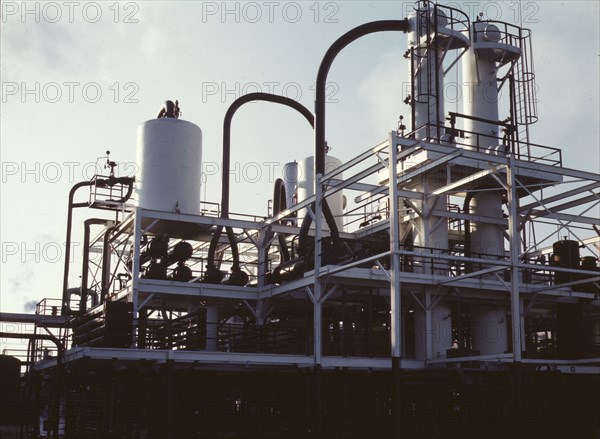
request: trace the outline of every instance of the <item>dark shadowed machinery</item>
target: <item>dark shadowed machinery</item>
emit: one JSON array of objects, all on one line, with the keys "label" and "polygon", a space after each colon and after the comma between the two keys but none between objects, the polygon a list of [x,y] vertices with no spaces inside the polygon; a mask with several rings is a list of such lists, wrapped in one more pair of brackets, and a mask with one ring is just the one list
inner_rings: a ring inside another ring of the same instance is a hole
[{"label": "dark shadowed machinery", "polygon": [[[21,378],[14,357],[1,356],[2,375],[14,374],[15,388],[2,390],[3,422],[18,423],[20,437],[109,438],[273,437],[380,438],[598,438],[599,427],[600,321],[600,222],[598,213],[600,175],[562,166],[561,149],[530,143],[528,127],[538,119],[530,30],[504,22],[475,19],[452,7],[419,1],[407,19],[370,22],[345,33],[328,49],[317,73],[315,114],[291,99],[265,93],[243,95],[229,107],[223,126],[222,201],[216,204],[200,199],[202,132],[196,124],[180,119],[179,102],[166,101],[157,117],[139,126],[137,152],[139,171],[134,178],[114,176],[115,163],[107,160],[110,173],[77,184],[69,195],[67,243],[71,238],[73,208],[98,209],[105,215],[85,220],[82,266],[75,266],[66,255],[62,298],[41,300],[34,315],[2,314],[2,320],[35,322],[34,334],[1,334],[30,339]],[[335,56],[347,45],[364,35],[384,31],[406,32],[410,94],[403,96],[407,117],[378,144],[344,162],[327,153],[324,85]],[[238,107],[260,99],[300,113],[316,136],[310,157],[292,157],[274,186],[271,209],[266,219],[233,213],[230,208],[231,121]],[[444,110],[444,77],[456,68],[472,92],[461,113]],[[81,271],[81,285],[68,285],[70,270]]]}]

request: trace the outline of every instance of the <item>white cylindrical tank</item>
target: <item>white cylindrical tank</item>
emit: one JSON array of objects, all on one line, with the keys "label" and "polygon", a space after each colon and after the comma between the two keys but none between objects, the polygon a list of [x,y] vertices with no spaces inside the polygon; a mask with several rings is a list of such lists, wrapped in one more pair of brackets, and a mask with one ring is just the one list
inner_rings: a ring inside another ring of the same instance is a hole
[{"label": "white cylindrical tank", "polygon": [[447,351],[453,347],[451,308],[449,304],[438,304],[431,310],[432,327],[431,342],[433,359],[447,356]]},{"label": "white cylindrical tank", "polygon": [[172,118],[161,118],[147,121],[139,126],[137,136],[137,163],[140,168],[136,176],[136,204],[140,207],[147,209],[192,214],[198,214],[200,210],[201,164],[201,155],[202,133],[200,128],[194,124],[183,120]]},{"label": "white cylindrical tank", "polygon": [[[478,221],[473,226],[473,230],[471,234],[471,246],[472,256],[479,258],[500,258],[504,256],[504,233],[501,225],[487,223],[483,221]],[[476,194],[472,202],[473,212],[475,216],[498,219],[502,219],[502,193],[499,191],[483,191]],[[492,272],[491,277],[496,277]]]},{"label": "white cylindrical tank", "polygon": [[[420,2],[415,4],[416,9],[409,14],[410,29],[408,33],[408,47],[414,49],[412,65],[409,62],[409,79],[413,74],[412,83],[414,88],[411,92],[413,97],[414,113],[414,125],[417,130],[416,139],[425,139],[436,138],[438,130],[434,125],[439,124],[443,125],[445,117],[444,102],[444,78],[443,61],[445,53],[445,48],[432,44],[428,46],[423,42],[427,40],[428,32],[433,30],[436,21],[434,9],[431,5],[422,6]],[[447,18],[442,10],[437,10],[437,23],[439,29],[447,26]]]},{"label": "white cylindrical tank", "polygon": [[[463,107],[464,114],[494,121],[499,121],[498,99],[499,101],[497,74],[498,68],[493,52],[472,49],[467,51],[462,59],[463,73],[463,88],[464,92]],[[484,150],[497,147],[500,142],[496,139],[499,135],[499,125],[474,120],[464,119],[464,125],[467,135],[466,143],[474,149],[478,148]],[[481,41],[495,43],[500,39],[500,32],[494,24],[474,22],[472,31]]]},{"label": "white cylindrical tank", "polygon": [[[297,201],[300,202],[315,194],[314,170],[315,165],[314,156],[310,156],[298,163]],[[335,219],[336,224],[339,231],[343,231],[343,210],[344,208],[343,191],[339,191],[327,198],[328,204]],[[342,165],[342,161],[330,155],[326,155],[325,160],[325,175]],[[302,209],[297,216],[300,224],[307,213],[306,209]],[[323,218],[323,230],[328,230],[326,222]],[[343,174],[338,174],[335,179],[343,180]]]},{"label": "white cylindrical tank", "polygon": [[[433,359],[432,360],[446,357],[448,350],[452,348],[453,337],[452,330],[452,325],[451,308],[449,304],[440,303],[431,309],[431,328],[427,328],[425,322],[425,312],[419,306],[415,311],[415,358],[419,360]],[[429,355],[426,348],[428,344],[429,348]]]},{"label": "white cylindrical tank", "polygon": [[[413,11],[409,16],[410,30],[408,34],[408,46],[412,52],[409,67],[409,76],[412,86],[411,94],[414,111],[414,122],[417,140],[433,139],[444,134],[445,111],[444,106],[444,75],[443,60],[449,48],[439,40],[433,41],[433,34],[447,31],[448,18],[443,10],[436,7],[431,3],[416,2]],[[413,244],[418,247],[425,247],[434,252],[442,252],[448,250],[448,224],[446,220],[434,215],[415,219],[413,230]],[[411,188],[420,192],[429,193],[447,184],[446,176],[431,171],[414,180]],[[429,198],[417,203],[420,211],[430,211],[434,209],[447,210],[447,197],[443,196],[438,199]],[[418,263],[413,268],[415,272],[431,272],[431,264]],[[439,270],[435,267],[433,272],[444,275],[444,270]]]},{"label": "white cylindrical tank", "polygon": [[475,307],[471,309],[472,333],[472,343],[473,349],[478,350],[481,355],[504,354],[508,348],[507,315],[506,310],[502,307]]}]

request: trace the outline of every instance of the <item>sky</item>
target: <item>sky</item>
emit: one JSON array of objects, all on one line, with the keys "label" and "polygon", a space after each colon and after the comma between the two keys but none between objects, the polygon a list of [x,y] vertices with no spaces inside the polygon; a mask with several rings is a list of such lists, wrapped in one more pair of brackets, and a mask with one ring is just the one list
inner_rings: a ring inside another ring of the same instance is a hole
[{"label": "sky", "polygon": [[[143,2],[1,2],[0,49],[1,100],[0,115],[0,239],[2,247],[0,310],[7,312],[33,312],[35,303],[46,297],[61,297],[68,191],[77,182],[88,179],[97,171],[103,171],[105,151],[110,150],[119,175],[133,175],[137,168],[135,154],[137,125],[156,116],[163,101],[179,99],[183,118],[200,126],[203,132],[203,201],[220,201],[221,123],[228,106],[242,94],[259,91],[285,95],[313,109],[314,83],[321,58],[332,43],[346,31],[368,21],[405,18],[413,2],[385,1]],[[563,149],[564,166],[600,173],[599,105],[600,3],[596,1],[544,1],[500,2],[446,2],[474,16],[483,12],[483,19],[497,19],[532,29],[539,121],[531,127],[531,141]],[[388,137],[389,131],[396,129],[399,114],[411,114],[403,101],[407,82],[406,35],[394,32],[371,35],[353,43],[339,55],[329,73],[327,135],[332,154],[345,161]],[[239,109],[233,122],[231,211],[265,216],[274,180],[280,176],[284,164],[313,154],[313,135],[307,123],[294,112],[272,104],[254,103]],[[97,211],[78,209],[74,217],[75,264],[71,268],[70,286],[77,286],[84,218],[99,216]],[[447,111],[460,111],[460,101],[447,103]],[[446,81],[457,77],[452,71]]]}]

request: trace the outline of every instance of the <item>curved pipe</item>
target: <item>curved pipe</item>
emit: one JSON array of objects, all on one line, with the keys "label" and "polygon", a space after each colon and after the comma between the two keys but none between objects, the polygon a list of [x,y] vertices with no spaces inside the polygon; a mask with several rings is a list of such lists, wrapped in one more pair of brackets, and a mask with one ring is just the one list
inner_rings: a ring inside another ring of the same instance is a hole
[{"label": "curved pipe", "polygon": [[63,353],[64,351],[63,346],[58,338],[51,334],[38,334],[16,333],[0,332],[0,338],[9,338],[24,339],[33,340],[37,339],[42,340],[47,340],[52,342],[56,345],[57,349],[57,364],[61,364],[63,359]]},{"label": "curved pipe", "polygon": [[[102,188],[115,186],[113,185],[118,184],[128,185],[127,191],[124,196],[123,196],[116,201],[120,203],[124,203],[129,200],[133,192],[133,186],[135,181],[135,177],[118,177],[110,176],[109,178],[97,179],[91,182],[98,187],[102,187]],[[114,202],[115,200],[110,200]],[[85,204],[81,203],[79,204]]]},{"label": "curved pipe", "polygon": [[[312,220],[312,216],[308,213],[302,222],[299,234],[299,251],[301,256],[306,256],[307,254],[306,250],[308,243],[308,233]],[[323,202],[322,208],[324,216],[328,224],[335,224],[335,218],[327,203]],[[339,232],[336,226],[330,230],[332,240],[336,251],[340,249],[338,246],[340,241]],[[311,203],[310,208],[315,213],[315,203]]]},{"label": "curved pipe", "polygon": [[[302,222],[299,233],[298,238],[298,252],[300,256],[306,256],[307,252],[306,250],[307,248],[308,231],[309,231],[312,220],[311,214],[307,212]],[[307,207],[314,213],[315,208],[314,203]]]},{"label": "curved pipe", "polygon": [[359,26],[349,31],[336,40],[327,51],[321,62],[318,72],[316,83],[315,118],[315,174],[324,174],[325,168],[325,155],[326,149],[325,145],[326,135],[325,137],[326,109],[325,105],[326,97],[326,86],[327,76],[331,66],[335,58],[343,48],[352,42],[363,36],[373,33],[385,31],[402,31],[406,33],[409,29],[409,21],[405,19],[403,20],[387,20],[370,22]]},{"label": "curved pipe", "polygon": [[[294,109],[303,115],[313,128],[314,126],[314,117],[308,109],[298,102],[293,99],[268,93],[262,93],[258,92],[244,95],[234,101],[228,109],[224,118],[223,127],[222,189],[221,192],[221,218],[229,218],[229,212],[230,191],[231,129],[231,123],[234,115],[241,106],[249,102],[256,101],[262,101],[275,103],[287,106]],[[212,238],[208,254],[208,266],[215,269],[215,257],[216,249],[224,226],[218,226]],[[225,227],[232,250],[233,262],[233,268],[239,268],[239,255],[232,227]]]},{"label": "curved pipe", "polygon": [[214,234],[213,234],[209,248],[207,259],[207,268],[216,268],[215,262],[215,257],[216,249],[224,226],[217,226]]},{"label": "curved pipe", "polygon": [[176,111],[177,105],[170,100],[166,100],[168,101],[165,101],[159,112],[157,116],[157,118],[176,118],[177,116]]},{"label": "curved pipe", "polygon": [[91,181],[83,181],[74,185],[69,192],[68,205],[67,227],[65,245],[65,258],[63,280],[63,291],[61,311],[61,315],[65,315],[68,311],[69,297],[67,290],[68,290],[69,262],[70,262],[71,242],[72,218],[73,208],[88,206],[88,203],[74,203],[74,196],[76,191],[82,187],[90,186],[94,183]]},{"label": "curved pipe", "polygon": [[121,177],[123,178],[118,178],[116,179],[116,183],[127,184],[128,188],[126,194],[117,202],[123,203],[127,202],[131,197],[133,193],[135,178],[136,177]]},{"label": "curved pipe", "polygon": [[256,101],[262,101],[275,103],[287,106],[294,109],[303,115],[313,129],[315,125],[315,118],[309,110],[301,104],[293,99],[282,96],[266,93],[250,93],[237,99],[231,104],[226,113],[223,126],[223,162],[222,185],[221,218],[228,218],[229,214],[230,169],[231,127],[232,118],[238,109],[243,105],[249,102]]},{"label": "curved pipe", "polygon": [[[283,179],[278,178],[275,182],[274,192],[273,197],[273,215],[276,215],[287,208],[286,193]],[[290,260],[290,254],[288,248],[287,249],[286,235],[282,233],[277,233],[279,246],[280,246],[281,256],[284,262]],[[281,220],[280,223],[284,223]]]},{"label": "curved pipe", "polygon": [[[318,182],[318,175],[323,175],[325,171],[326,137],[325,133],[326,119],[326,86],[327,76],[333,62],[340,51],[352,42],[368,34],[385,31],[402,31],[406,33],[409,29],[409,21],[405,19],[403,20],[387,20],[370,22],[359,26],[349,31],[336,40],[327,51],[322,60],[318,71],[316,83],[315,114],[315,175],[314,182]],[[334,246],[339,248],[339,237],[335,221],[331,221],[326,214],[326,219],[334,240]],[[327,201],[324,197],[322,202],[324,214],[329,209]]]}]

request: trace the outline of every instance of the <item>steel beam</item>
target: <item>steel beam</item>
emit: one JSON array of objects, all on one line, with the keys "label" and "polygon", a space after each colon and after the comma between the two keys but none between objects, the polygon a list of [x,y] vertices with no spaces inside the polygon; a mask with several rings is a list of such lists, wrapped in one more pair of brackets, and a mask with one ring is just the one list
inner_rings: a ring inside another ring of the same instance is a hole
[{"label": "steel beam", "polygon": [[571,190],[533,202],[523,206],[519,207],[519,212],[522,213],[543,205],[547,205],[553,202],[562,200],[563,199],[589,191],[593,190],[600,187],[600,182],[596,182]]},{"label": "steel beam", "polygon": [[[431,162],[419,167],[416,169],[407,171],[407,172],[397,177],[395,181],[396,185],[401,184],[416,177],[436,168],[436,167],[449,162],[463,155],[463,150],[454,149],[453,152]],[[383,185],[376,190],[356,197],[354,201],[358,203],[381,193],[389,192],[389,185]]]}]

